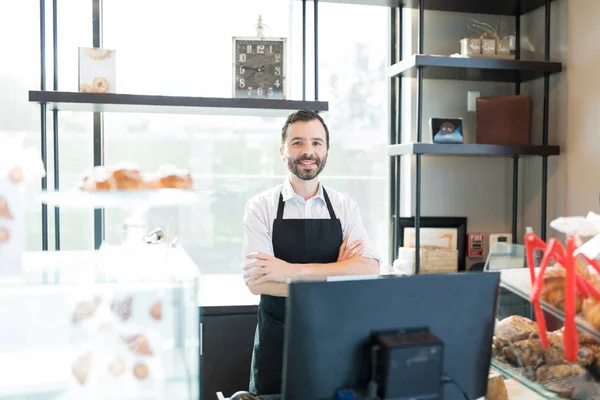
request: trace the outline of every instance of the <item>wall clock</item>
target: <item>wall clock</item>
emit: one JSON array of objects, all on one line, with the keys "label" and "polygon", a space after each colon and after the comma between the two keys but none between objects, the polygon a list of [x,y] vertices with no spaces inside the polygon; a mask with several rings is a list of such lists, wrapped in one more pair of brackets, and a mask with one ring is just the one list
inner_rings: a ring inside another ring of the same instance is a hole
[{"label": "wall clock", "polygon": [[286,99],[287,89],[286,70],[287,38],[277,37],[233,37],[233,98],[242,98]]}]

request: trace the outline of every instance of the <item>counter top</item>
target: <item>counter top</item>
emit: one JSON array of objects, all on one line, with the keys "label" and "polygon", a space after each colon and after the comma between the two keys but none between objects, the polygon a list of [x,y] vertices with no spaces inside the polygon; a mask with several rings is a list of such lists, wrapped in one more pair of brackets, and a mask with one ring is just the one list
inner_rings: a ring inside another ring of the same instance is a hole
[{"label": "counter top", "polygon": [[225,314],[256,313],[256,308],[260,300],[260,296],[252,294],[246,286],[241,273],[239,274],[201,274],[199,278],[198,305],[202,308],[205,315],[217,314],[221,315]]}]

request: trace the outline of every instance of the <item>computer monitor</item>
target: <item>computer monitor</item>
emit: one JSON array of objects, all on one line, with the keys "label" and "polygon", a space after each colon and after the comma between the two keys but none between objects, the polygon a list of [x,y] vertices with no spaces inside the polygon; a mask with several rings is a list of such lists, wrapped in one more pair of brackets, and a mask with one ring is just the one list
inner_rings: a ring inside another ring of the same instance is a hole
[{"label": "computer monitor", "polygon": [[[365,389],[368,378],[364,373],[364,348],[373,332],[426,327],[444,343],[443,368],[446,375],[456,381],[472,400],[485,396],[492,353],[492,345],[499,280],[498,273],[461,273],[454,274],[390,277],[366,280],[327,282],[294,282],[290,284],[285,329],[282,398],[286,400],[332,399],[337,389],[346,388]],[[443,392],[444,400],[465,399],[463,394],[455,385],[445,385]]]}]

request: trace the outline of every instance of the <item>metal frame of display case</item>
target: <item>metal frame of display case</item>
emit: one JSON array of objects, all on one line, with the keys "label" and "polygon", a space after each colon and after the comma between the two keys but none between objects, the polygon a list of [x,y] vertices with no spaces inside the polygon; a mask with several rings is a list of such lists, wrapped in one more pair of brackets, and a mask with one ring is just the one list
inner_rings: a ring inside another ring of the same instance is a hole
[{"label": "metal frame of display case", "polygon": [[[319,112],[328,111],[329,107],[328,102],[319,100],[318,80],[319,74],[318,39],[318,0],[314,0],[314,100],[307,100],[306,91],[307,48],[306,44],[307,24],[307,0],[302,0],[302,100],[282,100],[167,96],[65,92],[58,92],[58,19],[57,0],[52,0],[52,9],[53,77],[52,90],[47,90],[46,77],[46,3],[50,0],[40,0],[40,51],[41,75],[40,90],[29,91],[29,101],[40,104],[41,122],[41,156],[45,170],[48,171],[48,154],[47,143],[48,139],[47,114],[48,109],[52,110],[53,121],[53,166],[54,190],[60,190],[58,111],[63,110],[93,112],[93,166],[104,166],[104,136],[103,117],[105,112],[116,112],[120,111],[154,113],[220,114],[233,115],[284,116],[299,109],[306,108]],[[103,0],[92,0],[92,47],[102,47],[103,15]],[[105,221],[103,209],[95,209],[94,214],[94,245],[97,250],[105,238]],[[49,246],[48,205],[42,204],[42,250],[47,251]],[[55,207],[54,229],[55,243],[55,250],[60,250],[60,209]],[[48,190],[47,176],[41,180],[41,190]]]},{"label": "metal frame of display case", "polygon": [[[546,239],[548,162],[548,157],[561,154],[559,146],[551,146],[548,142],[549,86],[550,74],[562,72],[562,63],[550,61],[550,14],[551,0],[508,0],[492,2],[476,0],[406,0],[401,4],[390,9],[391,34],[389,75],[390,79],[390,129],[388,153],[391,157],[389,166],[391,186],[390,195],[390,226],[391,230],[390,259],[395,260],[398,254],[401,189],[400,175],[401,171],[401,156],[414,155],[416,159],[415,173],[416,177],[415,190],[414,224],[415,228],[415,274],[420,272],[420,246],[422,174],[422,155],[498,156],[513,158],[512,223],[513,243],[517,241],[519,158],[523,156],[537,156],[542,158],[541,219],[540,237]],[[456,144],[450,145],[421,143],[423,135],[423,80],[428,78],[482,81],[515,82],[515,94],[520,94],[522,82],[542,77],[544,78],[543,106],[542,143],[538,145],[518,146],[467,144]],[[515,60],[429,56],[424,53],[425,10],[432,10],[477,13],[514,16],[517,40]],[[544,44],[544,61],[526,61],[520,59],[520,16],[542,6],[545,8]],[[416,143],[402,143],[401,98],[403,77],[415,77],[417,97],[416,106]],[[418,9],[417,53],[402,60],[402,11],[405,6]]]}]

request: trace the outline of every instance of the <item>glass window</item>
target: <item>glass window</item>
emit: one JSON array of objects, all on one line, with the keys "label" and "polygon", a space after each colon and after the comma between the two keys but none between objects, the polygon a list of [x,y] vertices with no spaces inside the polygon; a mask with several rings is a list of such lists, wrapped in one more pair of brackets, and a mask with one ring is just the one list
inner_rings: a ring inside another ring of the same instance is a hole
[{"label": "glass window", "polygon": [[[151,210],[149,229],[161,225],[169,239],[176,235],[205,273],[240,273],[243,211],[248,198],[281,182],[287,173],[279,155],[280,130],[285,118],[234,116],[108,113],[104,115],[105,159],[108,165],[123,161],[136,161],[144,171],[153,171],[163,164],[174,164],[191,170],[197,188],[212,193],[194,207]],[[302,59],[301,2],[272,0],[266,1],[212,2],[209,10],[205,3],[191,0],[175,0],[168,5],[148,7],[146,0],[105,0],[103,16],[103,47],[117,50],[117,91],[122,93],[219,97],[232,97],[232,36],[253,36],[259,14],[267,25],[266,36],[287,36],[289,57],[289,99],[302,99]],[[325,184],[348,194],[358,202],[368,232],[386,262],[388,250],[388,158],[386,154],[388,131],[388,94],[386,74],[389,12],[387,8],[323,3],[319,7],[319,99],[329,101],[330,111],[322,114],[331,131],[331,151],[322,179]],[[17,62],[0,66],[0,77],[10,89],[1,93],[8,106],[0,108],[2,114],[11,109],[11,119],[0,118],[0,130],[27,130],[29,140],[39,146],[39,106],[27,103],[26,90],[39,88],[39,35],[36,6],[26,2],[1,13],[0,33],[21,38],[18,42],[8,42],[8,52]],[[59,90],[77,91],[77,47],[92,45],[91,2],[59,1]],[[61,112],[59,125],[61,189],[67,189],[77,184],[84,171],[92,168],[93,114]],[[93,211],[65,209],[61,211],[61,245],[67,249],[88,249],[93,247]],[[312,3],[307,3],[307,99],[314,97]],[[107,241],[115,243],[122,239],[123,211],[106,210]],[[39,248],[41,217],[39,205],[32,208],[29,232],[32,244]],[[51,50],[49,46],[47,61],[51,67]],[[14,25],[17,20],[31,23]],[[52,126],[49,112],[49,137]]]}]

